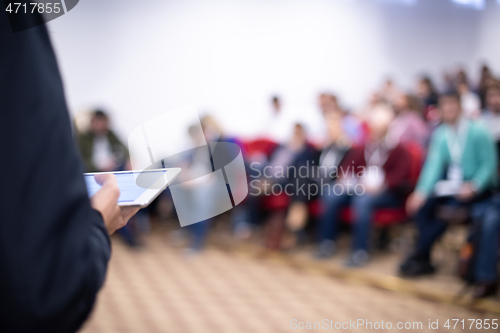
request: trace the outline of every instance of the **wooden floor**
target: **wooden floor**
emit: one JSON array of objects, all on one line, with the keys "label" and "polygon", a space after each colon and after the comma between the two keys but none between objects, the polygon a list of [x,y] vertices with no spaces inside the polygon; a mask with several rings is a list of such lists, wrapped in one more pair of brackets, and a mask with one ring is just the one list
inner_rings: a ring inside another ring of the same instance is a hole
[{"label": "wooden floor", "polygon": [[[307,330],[292,329],[291,323],[332,321],[332,325],[361,320],[370,322],[374,325],[391,323],[395,332],[397,323],[412,325],[422,322],[422,328],[406,330],[412,332],[478,332],[475,328],[469,329],[470,319],[500,319],[500,312],[495,312],[495,300],[491,300],[482,306],[469,308],[451,303],[445,291],[439,294],[440,287],[434,288],[439,297],[411,291],[412,286],[417,289],[433,290],[432,286],[410,282],[406,285],[397,277],[382,274],[375,269],[345,271],[334,263],[319,263],[302,253],[263,255],[252,247],[235,248],[224,246],[209,246],[207,250],[197,255],[188,255],[183,251],[168,245],[166,234],[154,234],[145,238],[145,246],[140,250],[128,249],[119,239],[113,239],[113,252],[105,285],[98,298],[97,305],[90,319],[82,329],[81,333],[108,333],[197,332],[237,333],[244,332],[273,333],[303,331],[329,331],[325,329]],[[465,319],[466,329],[448,329],[443,327],[448,319]],[[429,322],[439,321],[439,330],[429,330]],[[347,329],[339,331],[372,332],[362,325],[357,330]]]}]

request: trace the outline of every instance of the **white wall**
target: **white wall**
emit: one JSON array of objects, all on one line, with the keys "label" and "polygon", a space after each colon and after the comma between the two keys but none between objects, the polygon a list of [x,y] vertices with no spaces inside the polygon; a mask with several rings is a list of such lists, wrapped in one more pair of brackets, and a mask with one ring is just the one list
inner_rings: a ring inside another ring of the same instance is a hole
[{"label": "white wall", "polygon": [[252,134],[259,130],[259,117],[269,111],[268,101],[271,94],[279,93],[285,101],[285,109],[306,114],[317,113],[316,98],[319,91],[328,90],[339,94],[343,103],[351,108],[362,105],[370,92],[389,74],[406,88],[412,88],[416,75],[425,70],[437,76],[445,69],[462,63],[475,74],[482,60],[487,60],[496,71],[500,70],[500,46],[498,40],[500,29],[500,4],[490,0],[484,12],[458,6],[447,0],[420,0],[414,5],[395,4],[393,0],[179,0],[145,0],[141,1],[111,0],[85,0],[66,15],[50,23],[49,28],[59,59],[70,107],[73,113],[98,104],[111,110],[119,133],[124,138],[139,124],[161,113],[192,104],[215,115],[229,132]]}]

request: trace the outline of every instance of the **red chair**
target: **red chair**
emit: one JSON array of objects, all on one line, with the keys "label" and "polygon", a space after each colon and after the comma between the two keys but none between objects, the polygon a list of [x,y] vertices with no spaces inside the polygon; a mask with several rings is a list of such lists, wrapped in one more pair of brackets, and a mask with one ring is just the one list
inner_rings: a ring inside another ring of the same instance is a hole
[{"label": "red chair", "polygon": [[[269,196],[263,199],[263,208],[267,210],[275,213],[271,219],[266,229],[265,236],[265,243],[268,248],[278,249],[285,228],[284,223],[284,218],[288,207],[290,203],[290,199],[285,193],[275,196]],[[408,217],[405,210],[404,204],[402,207],[394,208],[385,208],[376,210],[373,217],[374,224],[378,227],[386,227],[407,221]],[[404,145],[410,156],[410,163],[409,180],[412,187],[416,185],[422,165],[424,156],[423,151],[419,144],[411,142]],[[323,210],[320,200],[315,200],[308,203],[310,217],[318,217],[322,214]],[[341,220],[351,224],[353,220],[353,211],[349,208],[344,208],[341,213]]]},{"label": "red chair", "polygon": [[255,140],[245,142],[244,145],[244,150],[248,157],[249,156],[250,156],[258,154],[262,154],[269,158],[274,150],[277,148],[278,144],[275,142],[271,140],[264,138],[260,138]]}]

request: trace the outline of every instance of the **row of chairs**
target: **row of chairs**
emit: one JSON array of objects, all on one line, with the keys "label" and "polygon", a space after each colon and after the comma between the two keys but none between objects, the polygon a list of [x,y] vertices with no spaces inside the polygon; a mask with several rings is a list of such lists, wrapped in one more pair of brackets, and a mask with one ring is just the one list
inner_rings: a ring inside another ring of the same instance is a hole
[{"label": "row of chairs", "polygon": [[[263,198],[262,204],[262,208],[267,211],[275,213],[275,218],[271,218],[266,227],[265,238],[265,243],[268,248],[274,249],[278,249],[281,243],[281,239],[285,230],[284,214],[289,206],[290,198],[284,193],[280,195],[270,195]],[[408,221],[408,217],[405,210],[405,205],[400,206],[402,207],[379,209],[373,214],[373,222],[376,227],[386,228],[390,226]],[[250,156],[257,154],[263,154],[269,158],[279,144],[267,139],[257,139],[251,141],[241,142],[242,148],[245,155]],[[424,154],[422,148],[416,143],[407,143],[405,146],[411,159],[409,180],[414,187],[418,179],[424,158]],[[315,199],[308,202],[309,214],[312,218],[317,218],[322,214],[323,210],[320,200]],[[341,213],[341,220],[347,223],[351,223],[353,219],[354,213],[350,208],[345,208]]]}]

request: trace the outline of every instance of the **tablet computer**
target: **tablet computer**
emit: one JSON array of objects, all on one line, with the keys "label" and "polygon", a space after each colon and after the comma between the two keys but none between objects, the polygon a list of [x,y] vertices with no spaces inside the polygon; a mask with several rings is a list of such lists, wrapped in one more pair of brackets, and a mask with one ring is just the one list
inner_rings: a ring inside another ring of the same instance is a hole
[{"label": "tablet computer", "polygon": [[[106,173],[112,173],[116,176],[120,194],[118,201],[118,206],[131,206],[144,208],[150,204],[167,186],[171,184],[181,171],[181,168],[168,168],[166,169],[158,169],[139,171],[103,172]],[[101,187],[96,181],[94,175],[103,173],[85,173],[84,177],[88,191],[89,197],[93,196]]]}]

